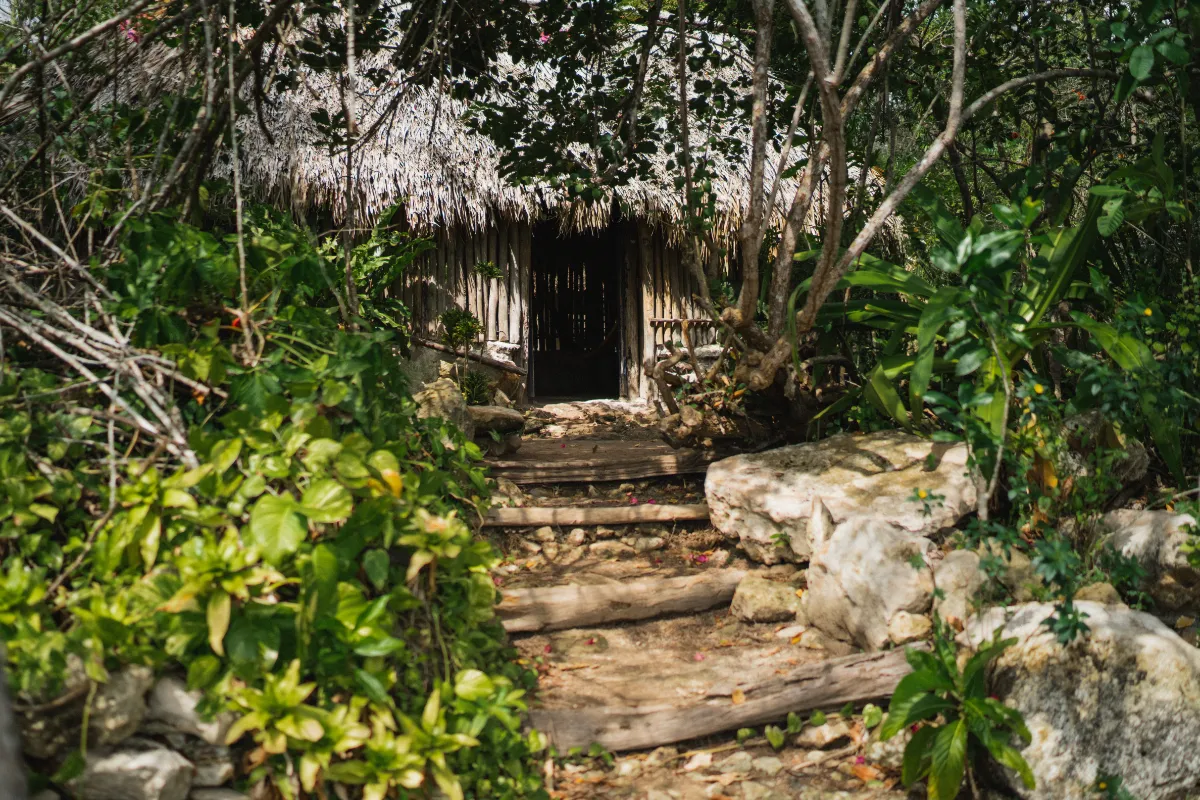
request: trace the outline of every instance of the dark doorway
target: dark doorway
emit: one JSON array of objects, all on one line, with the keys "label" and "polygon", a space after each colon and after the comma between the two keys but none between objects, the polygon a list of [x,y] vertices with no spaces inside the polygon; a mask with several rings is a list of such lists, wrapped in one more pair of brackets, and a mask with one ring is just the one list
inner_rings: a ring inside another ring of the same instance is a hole
[{"label": "dark doorway", "polygon": [[556,223],[543,223],[533,229],[531,256],[532,307],[531,330],[531,394],[541,398],[600,399],[617,398],[620,392],[621,255],[618,238],[612,228],[592,234],[560,235]]}]

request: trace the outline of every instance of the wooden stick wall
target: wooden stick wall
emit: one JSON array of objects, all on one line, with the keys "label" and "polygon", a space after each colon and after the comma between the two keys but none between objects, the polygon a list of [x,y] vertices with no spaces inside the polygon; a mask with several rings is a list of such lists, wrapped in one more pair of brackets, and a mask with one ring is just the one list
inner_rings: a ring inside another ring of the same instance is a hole
[{"label": "wooden stick wall", "polygon": [[[515,355],[521,366],[528,366],[532,248],[537,246],[528,222],[504,222],[481,233],[439,230],[435,238],[436,247],[417,260],[398,285],[399,299],[411,310],[415,334],[433,339],[440,338],[440,315],[453,306],[468,309],[482,321],[486,341],[505,341],[522,345]],[[668,244],[661,230],[639,223],[620,239],[627,250],[621,260],[626,270],[623,333],[623,390],[632,396],[647,396],[647,382],[643,379],[641,363],[660,351],[666,341],[682,342],[682,320],[703,320],[707,317],[693,300],[694,282],[680,258],[678,250]],[[718,334],[712,326],[694,325],[689,328],[694,346],[716,343]],[[491,262],[501,269],[500,278],[483,279],[474,268],[480,262]]]}]

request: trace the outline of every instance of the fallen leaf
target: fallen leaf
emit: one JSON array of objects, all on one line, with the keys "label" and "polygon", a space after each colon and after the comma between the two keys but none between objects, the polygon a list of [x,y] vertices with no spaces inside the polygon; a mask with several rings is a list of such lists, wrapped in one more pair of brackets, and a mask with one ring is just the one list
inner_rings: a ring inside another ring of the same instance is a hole
[{"label": "fallen leaf", "polygon": [[852,766],[851,771],[855,777],[865,782],[874,780],[878,780],[883,777],[883,773],[872,766],[863,764],[857,764]]},{"label": "fallen leaf", "polygon": [[588,639],[585,642],[586,645],[595,645],[597,640],[593,637]]},{"label": "fallen leaf", "polygon": [[799,588],[795,590],[795,596],[799,598],[802,598],[805,592],[804,588]]},{"label": "fallen leaf", "polygon": [[712,753],[695,753],[683,767],[684,771],[693,771],[711,766],[712,760]]},{"label": "fallen leaf", "polygon": [[740,689],[736,689],[732,691],[731,699],[733,704],[738,705],[745,702],[745,693]]},{"label": "fallen leaf", "polygon": [[1187,616],[1180,616],[1175,622],[1174,626],[1177,630],[1181,630],[1191,626],[1196,622],[1195,618]]}]

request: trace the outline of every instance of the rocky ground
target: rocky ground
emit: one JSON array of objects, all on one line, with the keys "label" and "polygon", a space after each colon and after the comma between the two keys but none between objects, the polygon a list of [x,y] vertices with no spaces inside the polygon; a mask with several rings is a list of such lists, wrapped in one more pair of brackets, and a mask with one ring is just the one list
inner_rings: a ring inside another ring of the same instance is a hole
[{"label": "rocky ground", "polygon": [[[583,708],[612,704],[641,705],[685,700],[707,685],[759,673],[764,676],[852,651],[849,646],[810,634],[795,616],[805,589],[805,572],[793,564],[755,565],[738,546],[738,538],[721,532],[707,522],[494,529],[490,533],[505,557],[494,579],[502,589],[569,584],[588,585],[702,574],[711,570],[757,569],[769,587],[762,596],[743,598],[740,608],[727,607],[658,619],[515,636],[521,659],[539,672],[538,705]],[[831,708],[826,721],[787,736],[778,750],[767,742],[760,727],[740,741],[735,732],[661,747],[613,754],[576,753],[547,762],[546,775],[555,798],[609,797],[660,800],[905,797],[899,782],[898,744],[873,742],[859,712],[843,717]],[[508,506],[568,507],[691,504],[705,502],[703,476],[681,476],[622,482],[545,484],[519,487],[502,480],[499,501]],[[642,407],[600,403],[545,406],[529,411],[534,436],[554,438],[622,439],[632,442],[655,438],[652,414]]]}]

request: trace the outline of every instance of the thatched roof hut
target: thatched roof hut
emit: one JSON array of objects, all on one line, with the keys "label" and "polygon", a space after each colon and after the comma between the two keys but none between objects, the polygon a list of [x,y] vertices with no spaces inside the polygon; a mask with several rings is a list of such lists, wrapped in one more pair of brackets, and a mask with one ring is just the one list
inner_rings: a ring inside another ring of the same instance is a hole
[{"label": "thatched roof hut", "polygon": [[[437,339],[441,313],[452,307],[468,309],[483,322],[483,338],[531,373],[528,389],[536,395],[645,396],[649,390],[641,365],[670,339],[679,340],[685,321],[698,344],[715,342],[716,332],[693,300],[695,287],[676,247],[684,212],[682,192],[664,154],[653,160],[648,177],[622,185],[600,201],[582,204],[549,185],[513,185],[501,172],[501,154],[493,142],[470,125],[471,106],[435,89],[407,85],[398,77],[382,87],[360,91],[354,99],[359,127],[376,133],[353,151],[351,180],[347,182],[345,149],[322,146],[313,111],[324,107],[332,117],[342,106],[334,77],[309,74],[300,88],[273,99],[267,122],[273,144],[252,118],[241,124],[242,175],[248,190],[303,214],[315,208],[329,210],[335,219],[346,219],[348,182],[353,189],[352,215],[356,224],[369,224],[386,209],[398,204],[410,229],[430,235],[437,244],[396,289],[412,311],[418,337]],[[749,198],[749,132],[726,121],[724,130],[706,130],[693,119],[694,158],[706,158],[714,176],[715,236],[730,254]],[[651,80],[671,81],[674,69],[669,38],[651,61]],[[741,156],[704,148],[711,134],[742,139]],[[720,77],[727,82],[746,81],[751,65],[739,54]],[[489,262],[500,268],[501,278],[480,277],[474,266]],[[778,193],[781,206],[791,199],[791,186]],[[778,156],[769,159],[768,181],[773,180]],[[525,67],[506,63],[498,68],[516,73]]]}]

